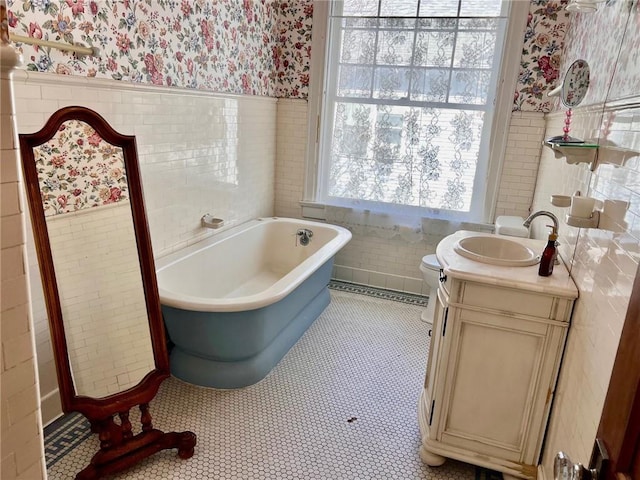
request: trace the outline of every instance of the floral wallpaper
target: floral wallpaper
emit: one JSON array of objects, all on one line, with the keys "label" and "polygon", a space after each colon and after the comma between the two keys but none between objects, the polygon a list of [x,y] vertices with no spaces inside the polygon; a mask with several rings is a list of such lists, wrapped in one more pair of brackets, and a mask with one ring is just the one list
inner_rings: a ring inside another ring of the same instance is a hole
[{"label": "floral wallpaper", "polygon": [[567,1],[532,0],[526,26],[520,70],[517,87],[514,96],[514,103],[513,110],[547,112],[551,111],[555,104],[556,100],[547,96],[547,92],[559,84],[561,60],[561,55],[568,23],[569,13],[564,10]]},{"label": "floral wallpaper", "polygon": [[157,85],[186,87],[233,93],[273,96],[274,92],[274,54],[279,51],[276,45],[278,11],[276,0],[106,0],[100,1],[78,0],[9,0],[9,25],[12,33],[55,41],[76,42],[100,48],[99,56],[78,56],[53,49],[27,45],[21,46],[27,70],[99,77]]},{"label": "floral wallpaper", "polygon": [[[58,41],[78,42],[98,47],[102,51],[99,57],[80,57],[58,51],[26,45],[21,45],[27,69],[47,72],[99,77],[134,82],[202,89],[222,92],[306,99],[308,94],[313,8],[312,0],[9,0],[9,22],[12,33]],[[554,102],[544,94],[556,85],[559,74],[560,53],[569,15],[562,9],[568,0],[532,0],[523,46],[520,75],[513,110],[550,111]]]},{"label": "floral wallpaper", "polygon": [[291,0],[290,2],[280,1],[279,8],[278,35],[273,58],[274,58],[277,81],[276,86],[275,96],[289,98],[307,98],[308,94],[311,48],[311,38],[313,11],[313,0]]},{"label": "floral wallpaper", "polygon": [[100,137],[90,125],[77,120],[70,120],[62,124],[54,137],[48,142],[35,149],[34,153],[45,216],[50,216],[78,211],[82,209],[128,201],[128,187],[122,149],[109,144]]}]

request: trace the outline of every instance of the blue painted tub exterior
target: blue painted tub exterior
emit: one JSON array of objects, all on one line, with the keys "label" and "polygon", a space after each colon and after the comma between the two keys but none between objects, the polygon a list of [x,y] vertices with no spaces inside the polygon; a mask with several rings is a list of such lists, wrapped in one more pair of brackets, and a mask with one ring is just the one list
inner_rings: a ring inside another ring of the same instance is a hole
[{"label": "blue painted tub exterior", "polygon": [[171,373],[178,378],[197,385],[225,389],[246,387],[260,381],[272,370],[304,333],[330,302],[328,287],[333,265],[333,257],[285,297],[270,305],[253,310],[234,312],[207,312],[189,311],[163,305],[162,310],[169,337],[174,344],[170,357]]}]

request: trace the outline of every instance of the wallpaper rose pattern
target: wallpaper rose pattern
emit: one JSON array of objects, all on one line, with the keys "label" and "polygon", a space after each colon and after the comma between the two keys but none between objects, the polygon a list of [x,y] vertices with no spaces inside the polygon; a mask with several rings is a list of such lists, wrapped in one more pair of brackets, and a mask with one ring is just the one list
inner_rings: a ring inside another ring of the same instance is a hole
[{"label": "wallpaper rose pattern", "polygon": [[514,98],[514,110],[548,112],[552,110],[556,100],[549,97],[545,94],[559,84],[561,55],[568,23],[569,13],[564,10],[567,1],[532,0],[526,26],[518,82]]},{"label": "wallpaper rose pattern", "polygon": [[273,1],[231,0],[216,2],[200,0],[113,0],[99,1],[77,0],[28,0],[20,2],[14,1],[11,7],[10,25],[16,32],[56,41],[78,42],[101,48],[100,56],[77,57],[71,54],[43,48],[24,46],[23,50],[27,69],[32,70],[103,77],[158,85],[187,87],[247,94],[271,95],[272,45],[276,23],[276,12],[272,9]]},{"label": "wallpaper rose pattern", "polygon": [[[27,69],[62,74],[85,75],[126,81],[211,90],[221,92],[296,98],[307,98],[308,91],[313,5],[312,0],[24,0],[10,0],[9,22],[12,32],[38,38],[84,43],[98,47],[103,51],[99,57],[79,57],[60,51],[21,45]],[[562,9],[566,1],[533,0],[523,43],[523,52],[518,87],[515,95],[514,110],[548,111],[553,104],[544,93],[555,86],[559,73],[559,56],[566,27],[567,15]]]},{"label": "wallpaper rose pattern", "polygon": [[128,201],[128,187],[122,149],[114,146],[103,140],[92,127],[81,121],[71,120],[63,123],[52,139],[34,150],[35,159],[45,216],[50,216],[73,212],[88,208]]},{"label": "wallpaper rose pattern", "polygon": [[308,94],[311,51],[311,41],[313,10],[313,0],[293,0],[289,1],[280,1],[279,6],[278,35],[273,56],[277,78],[275,96],[287,98],[307,98]]}]

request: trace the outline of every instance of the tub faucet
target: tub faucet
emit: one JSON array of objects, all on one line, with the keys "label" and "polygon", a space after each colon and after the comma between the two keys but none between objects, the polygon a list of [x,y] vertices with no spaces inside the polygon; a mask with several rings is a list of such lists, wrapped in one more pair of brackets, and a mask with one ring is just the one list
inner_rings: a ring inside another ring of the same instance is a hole
[{"label": "tub faucet", "polygon": [[296,233],[296,234],[299,239],[300,245],[305,246],[309,244],[311,240],[310,240],[313,235],[312,231],[308,229],[299,229]]}]

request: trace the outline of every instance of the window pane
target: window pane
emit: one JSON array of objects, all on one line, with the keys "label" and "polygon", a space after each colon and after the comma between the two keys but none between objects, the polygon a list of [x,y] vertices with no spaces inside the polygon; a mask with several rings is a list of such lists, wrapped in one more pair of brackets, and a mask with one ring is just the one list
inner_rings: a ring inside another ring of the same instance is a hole
[{"label": "window pane", "polygon": [[454,67],[479,68],[492,68],[495,50],[496,36],[495,32],[475,32],[468,31],[464,32],[459,32],[457,38],[454,57]]},{"label": "window pane", "polygon": [[455,37],[454,32],[447,32],[434,31],[430,32],[418,32],[416,42],[414,53],[414,65],[429,66],[450,67],[452,62],[454,41]]},{"label": "window pane", "polygon": [[337,96],[344,97],[356,97],[358,98],[371,96],[372,78],[372,69],[368,67],[353,66],[347,65],[342,65],[339,67],[338,80],[338,87]]},{"label": "window pane", "polygon": [[374,78],[374,88],[373,97],[381,99],[398,99],[408,97],[408,91],[410,70],[407,68],[380,67],[375,69]]},{"label": "window pane", "polygon": [[342,15],[347,16],[376,16],[378,13],[378,0],[345,0]]},{"label": "window pane", "polygon": [[474,104],[483,105],[487,103],[488,90],[491,76],[491,71],[471,70],[458,70],[453,72],[449,97],[448,101],[451,103]]},{"label": "window pane", "polygon": [[464,17],[467,16],[500,16],[501,12],[501,0],[462,0],[461,7],[460,16]]},{"label": "window pane", "polygon": [[408,31],[380,31],[378,39],[378,46],[376,58],[377,65],[411,65],[413,45],[414,33],[413,29]]},{"label": "window pane", "polygon": [[381,9],[380,16],[403,17],[415,17],[418,10],[418,0],[381,0]]},{"label": "window pane", "polygon": [[411,86],[411,100],[417,101],[434,102],[439,102],[446,103],[449,89],[449,70],[441,69],[417,69],[413,71]]},{"label": "window pane", "polygon": [[332,157],[328,192],[329,196],[377,201],[468,212],[470,206],[484,113],[476,111],[338,103],[334,120]]},{"label": "window pane", "polygon": [[343,38],[343,47],[341,53],[341,62],[345,63],[374,64],[374,58],[375,32],[364,30],[345,30]]},{"label": "window pane", "polygon": [[420,4],[419,15],[421,17],[456,17],[458,14],[458,10],[459,0],[421,0]]}]

